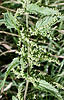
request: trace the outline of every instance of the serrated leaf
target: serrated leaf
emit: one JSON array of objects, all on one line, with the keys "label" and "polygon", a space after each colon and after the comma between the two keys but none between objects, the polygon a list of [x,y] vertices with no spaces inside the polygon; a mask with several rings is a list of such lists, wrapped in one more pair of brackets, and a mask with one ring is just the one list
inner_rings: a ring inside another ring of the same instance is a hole
[{"label": "serrated leaf", "polygon": [[[36,25],[37,28],[40,28],[46,26],[44,25],[52,26],[54,22],[57,18],[55,15],[54,17],[50,16],[52,17],[48,16],[46,17],[45,17],[37,22]],[[40,23],[40,24],[39,25],[39,23]]]},{"label": "serrated leaf", "polygon": [[54,96],[59,100],[63,100],[61,95],[59,93],[57,89],[55,88],[50,84],[44,80],[40,80],[38,86],[37,84],[35,88],[40,89],[42,92],[43,90],[48,92],[52,94]]},{"label": "serrated leaf", "polygon": [[44,32],[48,30],[50,30],[51,26],[54,25],[57,21],[57,17],[55,16],[53,17],[51,16],[47,16],[42,19],[38,21],[37,20],[36,27],[38,30],[42,30]]},{"label": "serrated leaf", "polygon": [[5,26],[6,24],[7,28],[12,29],[10,28],[15,28],[17,31],[17,22],[11,12],[9,13],[10,12],[2,14],[4,15]]},{"label": "serrated leaf", "polygon": [[61,14],[57,11],[59,10],[55,10],[51,8],[45,7],[39,7],[38,5],[34,4],[29,4],[27,8],[29,12],[34,13],[40,14],[43,15],[41,14],[46,15],[54,15],[55,14],[56,15]]},{"label": "serrated leaf", "polygon": [[3,87],[5,83],[5,81],[10,72],[13,67],[15,68],[15,67],[19,65],[19,58],[14,58],[12,62],[11,61],[11,65],[10,63],[5,74],[4,80],[1,82],[0,87],[0,91],[2,87]]},{"label": "serrated leaf", "polygon": [[14,96],[12,96],[12,100],[19,100]]}]

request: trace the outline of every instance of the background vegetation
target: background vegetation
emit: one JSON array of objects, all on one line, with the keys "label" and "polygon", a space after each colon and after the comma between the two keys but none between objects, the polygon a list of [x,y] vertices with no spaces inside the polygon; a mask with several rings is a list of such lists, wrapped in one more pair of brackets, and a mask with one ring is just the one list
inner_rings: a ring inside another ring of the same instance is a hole
[{"label": "background vegetation", "polygon": [[[64,8],[64,0],[1,0],[3,1],[0,0],[1,4],[0,2],[0,99],[3,100],[53,100],[58,100],[56,99],[63,100],[64,98],[64,14],[63,16]],[[44,10],[41,9],[44,7]]]}]

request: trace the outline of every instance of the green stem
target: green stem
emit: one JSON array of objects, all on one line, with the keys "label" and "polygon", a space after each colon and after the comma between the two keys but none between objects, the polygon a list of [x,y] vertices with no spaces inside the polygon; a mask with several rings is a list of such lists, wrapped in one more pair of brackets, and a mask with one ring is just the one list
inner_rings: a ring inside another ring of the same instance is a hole
[{"label": "green stem", "polygon": [[27,32],[28,30],[28,13],[26,11],[26,22]]},{"label": "green stem", "polygon": [[[30,81],[26,80],[26,87],[24,96],[24,100],[26,100],[27,93],[29,82]],[[26,21],[27,33],[28,31],[28,13],[26,11]],[[30,70],[30,66],[29,57],[28,58],[28,73],[27,77],[29,77]],[[28,42],[28,56],[29,54],[29,40]],[[26,2],[27,6],[26,4],[26,9],[27,11],[28,1],[28,0]]]}]

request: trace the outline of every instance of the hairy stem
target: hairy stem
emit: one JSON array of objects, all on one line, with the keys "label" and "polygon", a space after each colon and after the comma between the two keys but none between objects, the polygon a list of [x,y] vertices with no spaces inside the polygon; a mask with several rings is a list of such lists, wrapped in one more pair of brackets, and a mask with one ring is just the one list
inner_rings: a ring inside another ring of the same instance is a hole
[{"label": "hairy stem", "polygon": [[[26,100],[27,93],[29,81],[27,79],[26,81],[26,87],[24,96],[24,100]],[[26,21],[27,33],[28,31],[28,13],[26,13]],[[29,56],[28,58],[28,73],[27,78],[29,76],[30,70],[29,72],[30,68],[30,66],[29,62],[30,64],[29,60]],[[26,5],[26,9],[27,11],[28,1],[29,0],[27,0]],[[28,43],[28,56],[29,54],[29,41]]]}]

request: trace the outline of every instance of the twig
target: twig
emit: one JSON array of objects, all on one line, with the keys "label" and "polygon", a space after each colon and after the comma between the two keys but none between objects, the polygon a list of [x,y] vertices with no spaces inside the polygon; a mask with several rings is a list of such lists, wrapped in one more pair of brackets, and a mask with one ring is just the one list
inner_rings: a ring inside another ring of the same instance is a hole
[{"label": "twig", "polygon": [[48,6],[55,6],[64,5],[64,3],[59,3],[57,4],[52,4]]},{"label": "twig", "polygon": [[7,10],[14,12],[16,12],[16,11],[5,7],[1,6],[0,7],[1,8]]},{"label": "twig", "polygon": [[26,87],[24,96],[24,100],[26,100],[27,93],[29,81],[27,79],[26,81]]},{"label": "twig", "polygon": [[6,51],[0,54],[0,56],[3,55],[5,55],[7,53],[16,52],[18,50],[9,50],[7,51]]},{"label": "twig", "polygon": [[[38,40],[30,38],[28,38],[32,41],[36,41],[35,42]],[[38,42],[41,43],[47,44],[49,43],[44,43],[44,42],[39,40]]]},{"label": "twig", "polygon": [[6,88],[2,89],[4,90],[0,92],[3,93],[5,91],[6,91],[12,86],[13,82],[10,82],[12,83],[8,83],[10,84],[6,86]]},{"label": "twig", "polygon": [[38,17],[35,17],[31,15],[28,16],[34,19],[38,19]]},{"label": "twig", "polygon": [[55,29],[60,33],[62,33],[60,34],[55,38],[58,38],[61,34],[64,34],[64,30],[61,30]]},{"label": "twig", "polygon": [[19,36],[19,35],[7,32],[3,31],[0,31],[0,33],[4,34],[2,33],[14,36]]},{"label": "twig", "polygon": [[58,58],[60,58],[64,59],[64,56],[52,55],[50,55]]},{"label": "twig", "polygon": [[2,4],[11,3],[15,3],[20,4],[22,2],[12,1],[6,1],[1,4],[2,6]]}]

